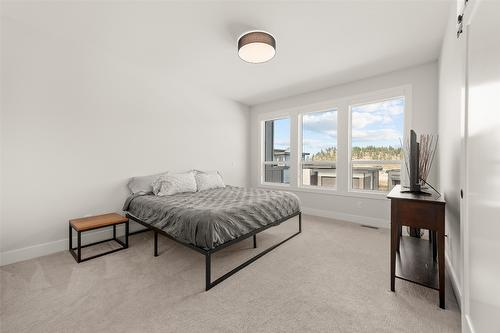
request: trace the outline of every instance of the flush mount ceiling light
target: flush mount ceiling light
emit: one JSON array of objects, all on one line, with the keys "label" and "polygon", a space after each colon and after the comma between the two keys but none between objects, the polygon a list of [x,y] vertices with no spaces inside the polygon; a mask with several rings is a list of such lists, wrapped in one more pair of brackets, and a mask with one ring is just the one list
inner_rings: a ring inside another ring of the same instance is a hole
[{"label": "flush mount ceiling light", "polygon": [[250,31],[243,34],[238,40],[238,54],[241,59],[247,62],[252,63],[262,63],[268,61],[273,58],[276,52],[276,42],[274,37],[270,34],[264,31]]}]

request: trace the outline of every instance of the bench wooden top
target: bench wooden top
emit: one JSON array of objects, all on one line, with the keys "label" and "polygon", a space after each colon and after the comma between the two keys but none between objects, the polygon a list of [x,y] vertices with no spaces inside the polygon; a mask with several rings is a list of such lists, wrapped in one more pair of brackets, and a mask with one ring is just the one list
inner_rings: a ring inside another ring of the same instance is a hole
[{"label": "bench wooden top", "polygon": [[101,227],[109,226],[121,223],[128,221],[128,218],[116,213],[110,213],[106,214],[88,217],[83,218],[73,219],[69,221],[73,228],[77,231],[84,231]]}]

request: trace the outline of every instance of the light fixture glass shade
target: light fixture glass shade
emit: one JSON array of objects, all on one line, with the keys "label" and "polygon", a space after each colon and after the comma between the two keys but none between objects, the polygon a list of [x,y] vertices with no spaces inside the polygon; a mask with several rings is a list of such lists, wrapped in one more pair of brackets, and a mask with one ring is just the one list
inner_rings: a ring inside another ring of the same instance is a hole
[{"label": "light fixture glass shade", "polygon": [[241,59],[247,62],[252,63],[262,63],[268,61],[273,58],[276,52],[276,42],[273,36],[266,32],[262,31],[251,31],[253,32],[248,32],[241,36],[238,41],[238,53]]}]

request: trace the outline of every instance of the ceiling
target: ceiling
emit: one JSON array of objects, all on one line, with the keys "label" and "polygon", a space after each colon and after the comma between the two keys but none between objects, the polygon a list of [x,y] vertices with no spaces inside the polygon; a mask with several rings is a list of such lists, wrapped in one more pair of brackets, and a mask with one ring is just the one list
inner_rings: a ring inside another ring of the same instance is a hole
[{"label": "ceiling", "polygon": [[[111,55],[120,61],[186,85],[192,84],[217,95],[249,105],[253,105],[331,86],[434,60],[438,57],[450,5],[450,1],[388,1],[367,0],[363,1],[301,2],[136,2],[128,3],[108,2],[50,3],[34,2],[27,4],[4,4],[4,15],[91,49]],[[270,62],[262,64],[248,64],[238,59],[236,43],[240,33],[255,29],[270,31],[277,39],[277,54]]]}]

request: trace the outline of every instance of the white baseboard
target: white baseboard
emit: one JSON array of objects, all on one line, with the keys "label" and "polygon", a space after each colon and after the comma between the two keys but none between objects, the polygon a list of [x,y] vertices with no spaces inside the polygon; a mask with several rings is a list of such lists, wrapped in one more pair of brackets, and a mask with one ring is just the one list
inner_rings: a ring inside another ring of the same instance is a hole
[{"label": "white baseboard", "polygon": [[3,252],[0,255],[0,265],[2,266],[17,262],[26,260],[41,256],[47,255],[58,252],[62,251],[68,248],[68,239],[61,239],[63,240],[54,241],[35,245],[19,249],[12,250]]},{"label": "white baseboard", "polygon": [[[13,263],[47,255],[66,250],[68,249],[68,238],[40,244],[18,249],[7,251],[0,253],[0,266],[7,265]],[[345,221],[382,228],[390,228],[390,223],[388,220],[364,216],[343,213],[309,208],[303,207],[302,212],[306,214],[328,218]],[[110,228],[94,231],[82,234],[82,243],[84,244],[101,240],[112,237],[112,232]],[[123,226],[117,226],[118,235],[121,235]],[[141,226],[134,228],[131,225],[131,231],[141,229]],[[73,239],[73,244],[76,245],[76,232]]]},{"label": "white baseboard", "polygon": [[[68,238],[40,244],[18,249],[7,251],[0,253],[0,266],[2,266],[34,258],[68,250]],[[82,244],[85,244],[100,241],[108,238],[112,238],[112,227],[104,229],[82,233]],[[123,235],[124,226],[117,226],[117,235],[119,236]],[[136,227],[131,225],[130,230],[131,232],[142,229],[141,227]],[[73,246],[76,246],[76,231],[73,234]]]},{"label": "white baseboard", "polygon": [[459,308],[462,309],[462,293],[457,274],[452,264],[451,263],[449,256],[445,252],[445,266],[448,271],[450,277],[452,288],[456,297]]},{"label": "white baseboard", "polygon": [[465,316],[464,320],[466,325],[465,324],[462,331],[466,333],[475,333],[475,331],[474,329],[469,315],[465,315]]},{"label": "white baseboard", "polygon": [[325,210],[310,208],[306,207],[302,207],[302,212],[305,214],[334,219],[339,220],[351,222],[359,224],[371,226],[381,228],[390,228],[390,221],[385,219],[371,217],[351,214]]}]

